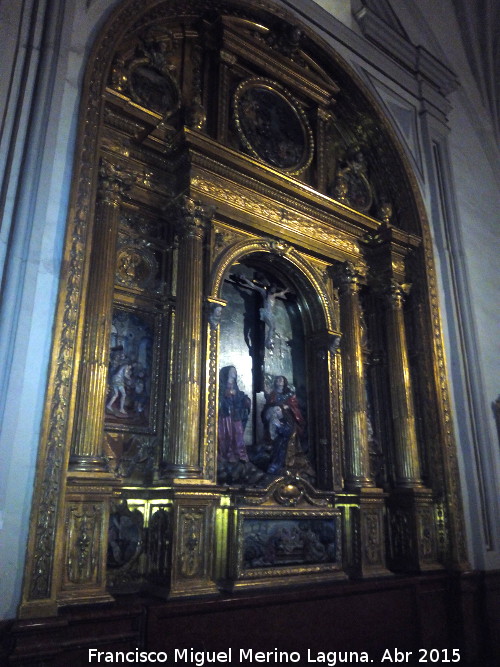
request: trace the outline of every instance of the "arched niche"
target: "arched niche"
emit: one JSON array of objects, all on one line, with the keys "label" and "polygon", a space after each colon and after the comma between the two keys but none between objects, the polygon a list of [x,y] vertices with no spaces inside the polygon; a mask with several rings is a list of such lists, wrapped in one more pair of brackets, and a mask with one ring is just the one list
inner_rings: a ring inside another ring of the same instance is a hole
[{"label": "arched niche", "polygon": [[[338,434],[340,423],[336,369],[340,336],[336,326],[332,297],[322,285],[322,275],[291,246],[267,238],[233,244],[225,250],[213,267],[210,324],[219,328],[215,352],[219,369],[218,481],[230,483],[252,483],[263,488],[272,481],[272,474],[285,470],[284,458],[277,466],[270,448],[269,417],[276,397],[273,385],[278,378],[284,378],[285,388],[281,401],[294,407],[289,412],[289,430],[297,431],[297,461],[294,471],[324,490],[342,489],[342,459]],[[248,411],[245,415],[241,453],[243,466],[236,451],[227,451],[228,446],[221,434],[223,422],[221,410],[227,413],[229,409],[224,402],[224,385],[229,367],[238,375],[238,389],[242,401],[246,400]],[[287,430],[281,413],[281,430]]]}]

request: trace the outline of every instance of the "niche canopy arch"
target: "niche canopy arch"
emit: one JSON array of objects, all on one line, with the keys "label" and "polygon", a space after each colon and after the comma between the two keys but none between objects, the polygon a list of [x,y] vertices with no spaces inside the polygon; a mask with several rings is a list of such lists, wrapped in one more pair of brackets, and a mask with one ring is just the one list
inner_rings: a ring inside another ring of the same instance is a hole
[{"label": "niche canopy arch", "polygon": [[[246,418],[244,438],[247,449],[243,454],[245,465],[236,460],[229,443],[221,437],[221,414],[228,408],[222,376],[219,387],[218,480],[244,480],[248,474],[262,488],[274,480],[266,474],[273,458],[265,425],[271,413],[271,399],[272,387],[278,377],[284,378],[297,419],[297,425],[292,421],[289,427],[299,426],[296,462],[290,455],[288,467],[316,482],[319,488],[331,488],[335,473],[337,489],[342,487],[339,449],[331,446],[339,428],[337,410],[330,392],[331,367],[326,362],[328,349],[335,351],[341,335],[334,330],[335,314],[331,297],[322,285],[322,274],[291,245],[273,239],[257,238],[233,243],[221,253],[212,270],[212,307],[220,313],[217,325],[219,329],[218,348],[219,367],[230,368],[248,392],[248,414]],[[319,449],[313,443],[325,443]],[[330,463],[337,457],[336,466]],[[223,314],[219,304],[224,304]]]},{"label": "niche canopy arch", "polygon": [[466,562],[454,447],[445,420],[448,407],[429,233],[409,168],[389,126],[351,69],[312,32],[276,4],[216,1],[146,2],[135,0],[121,4],[105,23],[88,63],[80,114],[80,127],[51,372],[41,443],[21,615],[46,615],[62,604],[109,600],[112,593],[152,587],[172,597],[214,593],[218,590],[440,568]]}]

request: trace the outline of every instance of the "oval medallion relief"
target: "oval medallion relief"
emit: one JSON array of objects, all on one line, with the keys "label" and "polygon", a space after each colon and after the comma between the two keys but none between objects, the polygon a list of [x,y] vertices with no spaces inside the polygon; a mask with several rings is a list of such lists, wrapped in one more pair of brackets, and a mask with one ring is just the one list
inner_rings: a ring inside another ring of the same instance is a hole
[{"label": "oval medallion relief", "polygon": [[313,155],[313,136],[306,115],[296,99],[284,88],[274,81],[263,78],[253,78],[239,83],[235,93],[233,103],[235,122],[240,139],[247,150],[254,156],[272,166],[286,171],[291,174],[297,174],[305,170],[311,162]]}]

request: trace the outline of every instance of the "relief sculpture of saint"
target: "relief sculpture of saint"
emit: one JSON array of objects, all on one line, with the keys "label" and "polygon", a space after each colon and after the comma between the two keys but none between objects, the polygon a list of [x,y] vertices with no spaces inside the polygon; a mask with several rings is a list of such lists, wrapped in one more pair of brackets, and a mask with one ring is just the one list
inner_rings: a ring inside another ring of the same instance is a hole
[{"label": "relief sculpture of saint", "polygon": [[279,375],[274,377],[271,389],[266,395],[266,403],[262,413],[262,419],[266,427],[266,433],[269,440],[272,444],[271,460],[267,469],[268,474],[275,475],[287,470],[292,471],[310,479],[314,476],[314,472],[301,447],[300,441],[305,431],[306,424],[293,386],[289,384],[285,376]]},{"label": "relief sculpture of saint", "polygon": [[[288,474],[298,475],[310,482],[314,482],[315,475],[309,456],[307,425],[307,411],[304,369],[304,335],[296,294],[280,278],[276,279],[271,273],[257,271],[245,266],[246,272],[230,274],[226,282],[225,298],[227,302],[220,324],[222,360],[226,361],[219,373],[218,426],[218,482],[232,485],[243,485],[265,488],[282,475]],[[299,392],[293,385],[299,381]]]},{"label": "relief sculpture of saint", "polygon": [[297,473],[309,480],[314,479],[314,472],[300,444],[300,439],[304,433],[306,424],[293,387],[283,375],[274,377],[271,390],[265,394],[266,401],[260,417],[264,426],[264,438],[253,447],[250,454],[245,444],[244,433],[250,415],[251,399],[237,387],[237,369],[233,366],[221,368],[220,377],[218,435],[219,480],[238,483],[244,482],[261,486],[265,486],[276,477],[287,471]]},{"label": "relief sculpture of saint", "polygon": [[238,388],[237,379],[237,372],[235,366],[229,366],[221,370],[220,377],[219,419],[218,423],[219,433],[219,454],[220,458],[230,463],[235,463],[239,461],[248,462],[249,459],[244,442],[244,431],[249,417],[251,405],[251,399]]}]

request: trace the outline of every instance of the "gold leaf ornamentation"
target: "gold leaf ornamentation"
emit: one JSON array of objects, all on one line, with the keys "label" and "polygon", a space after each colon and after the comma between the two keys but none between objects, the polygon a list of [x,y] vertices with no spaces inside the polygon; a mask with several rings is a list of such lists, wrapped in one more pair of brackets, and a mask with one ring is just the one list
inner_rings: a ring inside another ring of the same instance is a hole
[{"label": "gold leaf ornamentation", "polygon": [[244,191],[235,187],[224,187],[198,175],[193,180],[193,188],[217,200],[266,220],[292,232],[319,240],[335,248],[360,258],[362,263],[360,249],[356,243],[345,238],[336,231],[330,228],[325,224],[296,212],[292,216],[282,208],[263,201],[263,197],[257,197],[249,191]]}]

